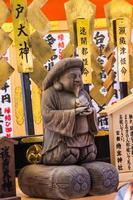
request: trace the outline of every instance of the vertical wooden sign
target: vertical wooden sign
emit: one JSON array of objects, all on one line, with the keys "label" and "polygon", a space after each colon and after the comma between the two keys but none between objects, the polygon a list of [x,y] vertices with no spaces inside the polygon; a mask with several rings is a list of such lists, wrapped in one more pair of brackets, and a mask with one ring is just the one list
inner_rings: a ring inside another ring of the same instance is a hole
[{"label": "vertical wooden sign", "polygon": [[93,83],[92,82],[92,76],[91,61],[90,44],[89,24],[89,20],[87,19],[77,19],[76,22],[77,38],[78,53],[80,58],[83,60],[84,64],[83,82],[85,84]]},{"label": "vertical wooden sign", "polygon": [[29,42],[29,26],[27,18],[27,1],[25,0],[11,0],[13,13],[13,19],[14,37],[14,41],[16,50],[17,60],[17,64],[18,72],[22,73],[21,76],[23,96],[23,102],[25,114],[25,120],[26,134],[29,135],[33,135],[35,134],[34,129],[33,114],[32,109],[31,92],[29,74],[31,72],[33,72],[33,66],[32,53],[31,48]]},{"label": "vertical wooden sign", "polygon": [[26,0],[11,0],[12,4],[13,12],[13,18],[14,36],[14,40],[16,48],[17,60],[17,62],[18,72],[22,73],[26,73],[33,72],[33,65],[31,48],[30,48],[28,40],[29,40],[29,25],[26,16],[27,3]]},{"label": "vertical wooden sign", "polygon": [[14,150],[14,144],[18,143],[17,142],[11,139],[4,137],[2,138],[0,138],[0,199],[18,199],[20,199],[16,197],[16,193],[15,176],[15,167]]},{"label": "vertical wooden sign", "polygon": [[128,18],[121,18],[116,20],[116,25],[117,41],[117,46],[118,52],[117,56],[118,62],[118,67],[119,81],[122,82],[128,82],[130,81],[130,77],[129,60],[129,55],[128,46],[129,40],[128,40],[130,33],[129,26],[128,28],[129,20]]}]

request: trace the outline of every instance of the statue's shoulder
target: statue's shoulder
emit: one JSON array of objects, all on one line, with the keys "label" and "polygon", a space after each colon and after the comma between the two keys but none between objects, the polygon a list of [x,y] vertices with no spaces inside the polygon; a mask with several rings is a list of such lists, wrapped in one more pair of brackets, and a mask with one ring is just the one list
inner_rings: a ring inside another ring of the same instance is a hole
[{"label": "statue's shoulder", "polygon": [[43,91],[43,93],[55,93],[56,92],[54,87],[52,86]]},{"label": "statue's shoulder", "polygon": [[43,91],[42,95],[48,97],[46,98],[51,98],[55,97],[56,99],[57,93],[57,92],[53,86],[50,87]]}]

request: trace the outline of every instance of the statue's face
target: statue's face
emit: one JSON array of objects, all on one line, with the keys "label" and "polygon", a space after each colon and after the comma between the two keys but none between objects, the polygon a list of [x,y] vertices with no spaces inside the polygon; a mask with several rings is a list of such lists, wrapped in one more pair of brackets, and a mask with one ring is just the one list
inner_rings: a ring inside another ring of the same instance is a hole
[{"label": "statue's face", "polygon": [[62,83],[63,87],[64,90],[72,92],[77,96],[78,96],[78,92],[80,91],[83,86],[81,71],[79,68],[73,68],[68,70],[59,78],[59,82]]}]

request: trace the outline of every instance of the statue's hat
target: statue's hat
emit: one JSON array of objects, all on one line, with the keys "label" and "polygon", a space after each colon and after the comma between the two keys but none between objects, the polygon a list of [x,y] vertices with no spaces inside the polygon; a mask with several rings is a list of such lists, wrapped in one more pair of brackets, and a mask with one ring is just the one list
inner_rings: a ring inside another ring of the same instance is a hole
[{"label": "statue's hat", "polygon": [[43,82],[43,90],[45,90],[51,86],[53,85],[54,81],[58,79],[58,77],[59,77],[67,70],[71,68],[79,68],[81,69],[81,73],[83,73],[84,67],[83,61],[79,58],[71,57],[73,58],[65,58],[61,60],[57,63],[55,64],[51,70],[52,71],[49,71]]}]

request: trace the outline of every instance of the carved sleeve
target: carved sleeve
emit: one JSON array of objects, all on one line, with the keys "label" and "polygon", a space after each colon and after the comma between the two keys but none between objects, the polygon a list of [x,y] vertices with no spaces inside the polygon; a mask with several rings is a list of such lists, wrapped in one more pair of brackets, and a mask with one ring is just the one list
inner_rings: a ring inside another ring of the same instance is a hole
[{"label": "carved sleeve", "polygon": [[74,109],[68,110],[61,110],[57,108],[60,106],[58,106],[60,102],[59,101],[58,96],[55,96],[57,95],[48,91],[44,91],[42,95],[42,114],[45,127],[46,128],[53,132],[58,133],[65,136],[72,137],[73,137],[74,133],[75,119],[75,111]]}]

